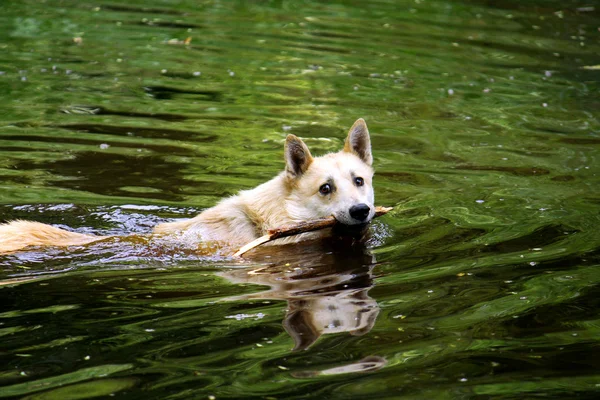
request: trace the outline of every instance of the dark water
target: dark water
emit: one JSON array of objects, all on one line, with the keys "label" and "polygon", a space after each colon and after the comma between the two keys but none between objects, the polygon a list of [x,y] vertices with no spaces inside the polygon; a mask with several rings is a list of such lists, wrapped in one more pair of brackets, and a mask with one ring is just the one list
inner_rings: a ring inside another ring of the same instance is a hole
[{"label": "dark water", "polygon": [[135,399],[371,399],[448,399],[597,398],[600,394],[600,220],[599,151],[600,141],[600,8],[592,1],[254,1],[139,1],[90,3],[59,1],[1,1],[0,5],[0,221],[23,218],[100,234],[146,233],[158,222],[192,216],[220,199],[269,179],[283,168],[283,141],[289,132],[302,137],[317,155],[340,148],[349,126],[360,116],[369,124],[375,158],[377,204],[396,208],[375,222],[366,248],[335,241],[259,251],[250,262],[203,256],[173,249],[158,252],[142,243],[120,241],[71,250],[37,249],[0,257],[0,397],[36,399],[130,398]]}]

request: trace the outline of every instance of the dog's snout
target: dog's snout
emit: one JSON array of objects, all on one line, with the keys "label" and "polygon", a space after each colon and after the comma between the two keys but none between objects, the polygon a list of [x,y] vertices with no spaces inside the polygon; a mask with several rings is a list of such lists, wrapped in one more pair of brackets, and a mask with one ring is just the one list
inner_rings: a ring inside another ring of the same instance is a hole
[{"label": "dog's snout", "polygon": [[368,216],[370,212],[370,207],[366,204],[362,203],[351,207],[349,211],[351,217],[359,221],[364,221]]}]

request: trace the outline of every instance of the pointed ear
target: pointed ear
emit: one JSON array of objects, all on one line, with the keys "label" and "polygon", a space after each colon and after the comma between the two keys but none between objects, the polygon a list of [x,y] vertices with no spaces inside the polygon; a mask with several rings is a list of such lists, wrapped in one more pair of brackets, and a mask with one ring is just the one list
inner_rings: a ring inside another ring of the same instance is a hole
[{"label": "pointed ear", "polygon": [[288,313],[283,322],[284,330],[293,338],[295,346],[293,349],[294,351],[301,350],[305,350],[313,344],[322,335],[313,324],[310,316],[310,312],[306,310],[300,309]]},{"label": "pointed ear", "polygon": [[285,152],[286,170],[288,175],[295,178],[301,176],[309,167],[313,160],[310,151],[303,141],[294,135],[290,134],[286,137]]},{"label": "pointed ear", "polygon": [[348,332],[354,336],[360,336],[370,332],[374,325],[376,320],[379,313],[379,307],[377,307],[375,301],[371,299],[371,300],[377,308],[372,308],[367,315],[367,320],[363,327],[350,331]]},{"label": "pointed ear", "polygon": [[362,161],[371,166],[373,160],[371,150],[371,146],[369,132],[366,123],[361,117],[354,124],[350,129],[347,136],[343,150],[357,155]]}]

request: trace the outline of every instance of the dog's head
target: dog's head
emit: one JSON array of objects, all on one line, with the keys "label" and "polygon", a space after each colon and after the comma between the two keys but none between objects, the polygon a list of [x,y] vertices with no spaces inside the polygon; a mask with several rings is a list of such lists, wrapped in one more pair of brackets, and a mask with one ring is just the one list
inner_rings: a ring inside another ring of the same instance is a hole
[{"label": "dog's head", "polygon": [[288,212],[294,220],[307,220],[334,215],[337,221],[345,225],[358,226],[369,223],[375,214],[372,180],[373,175],[370,137],[365,121],[359,118],[349,130],[343,150],[339,152],[313,158],[306,144],[294,135],[288,135],[285,146],[286,176],[291,189],[290,194],[286,202]]}]

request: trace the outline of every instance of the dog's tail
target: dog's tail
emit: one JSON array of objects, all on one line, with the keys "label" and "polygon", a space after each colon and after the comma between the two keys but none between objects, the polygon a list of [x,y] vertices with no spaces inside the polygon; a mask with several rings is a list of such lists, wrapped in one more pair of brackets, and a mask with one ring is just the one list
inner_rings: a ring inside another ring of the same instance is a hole
[{"label": "dog's tail", "polygon": [[68,231],[38,222],[34,222],[18,220],[4,224],[0,224],[0,254],[12,252],[23,249],[29,246],[57,246],[62,247],[76,245],[82,245],[103,239],[105,237],[78,233]]}]

